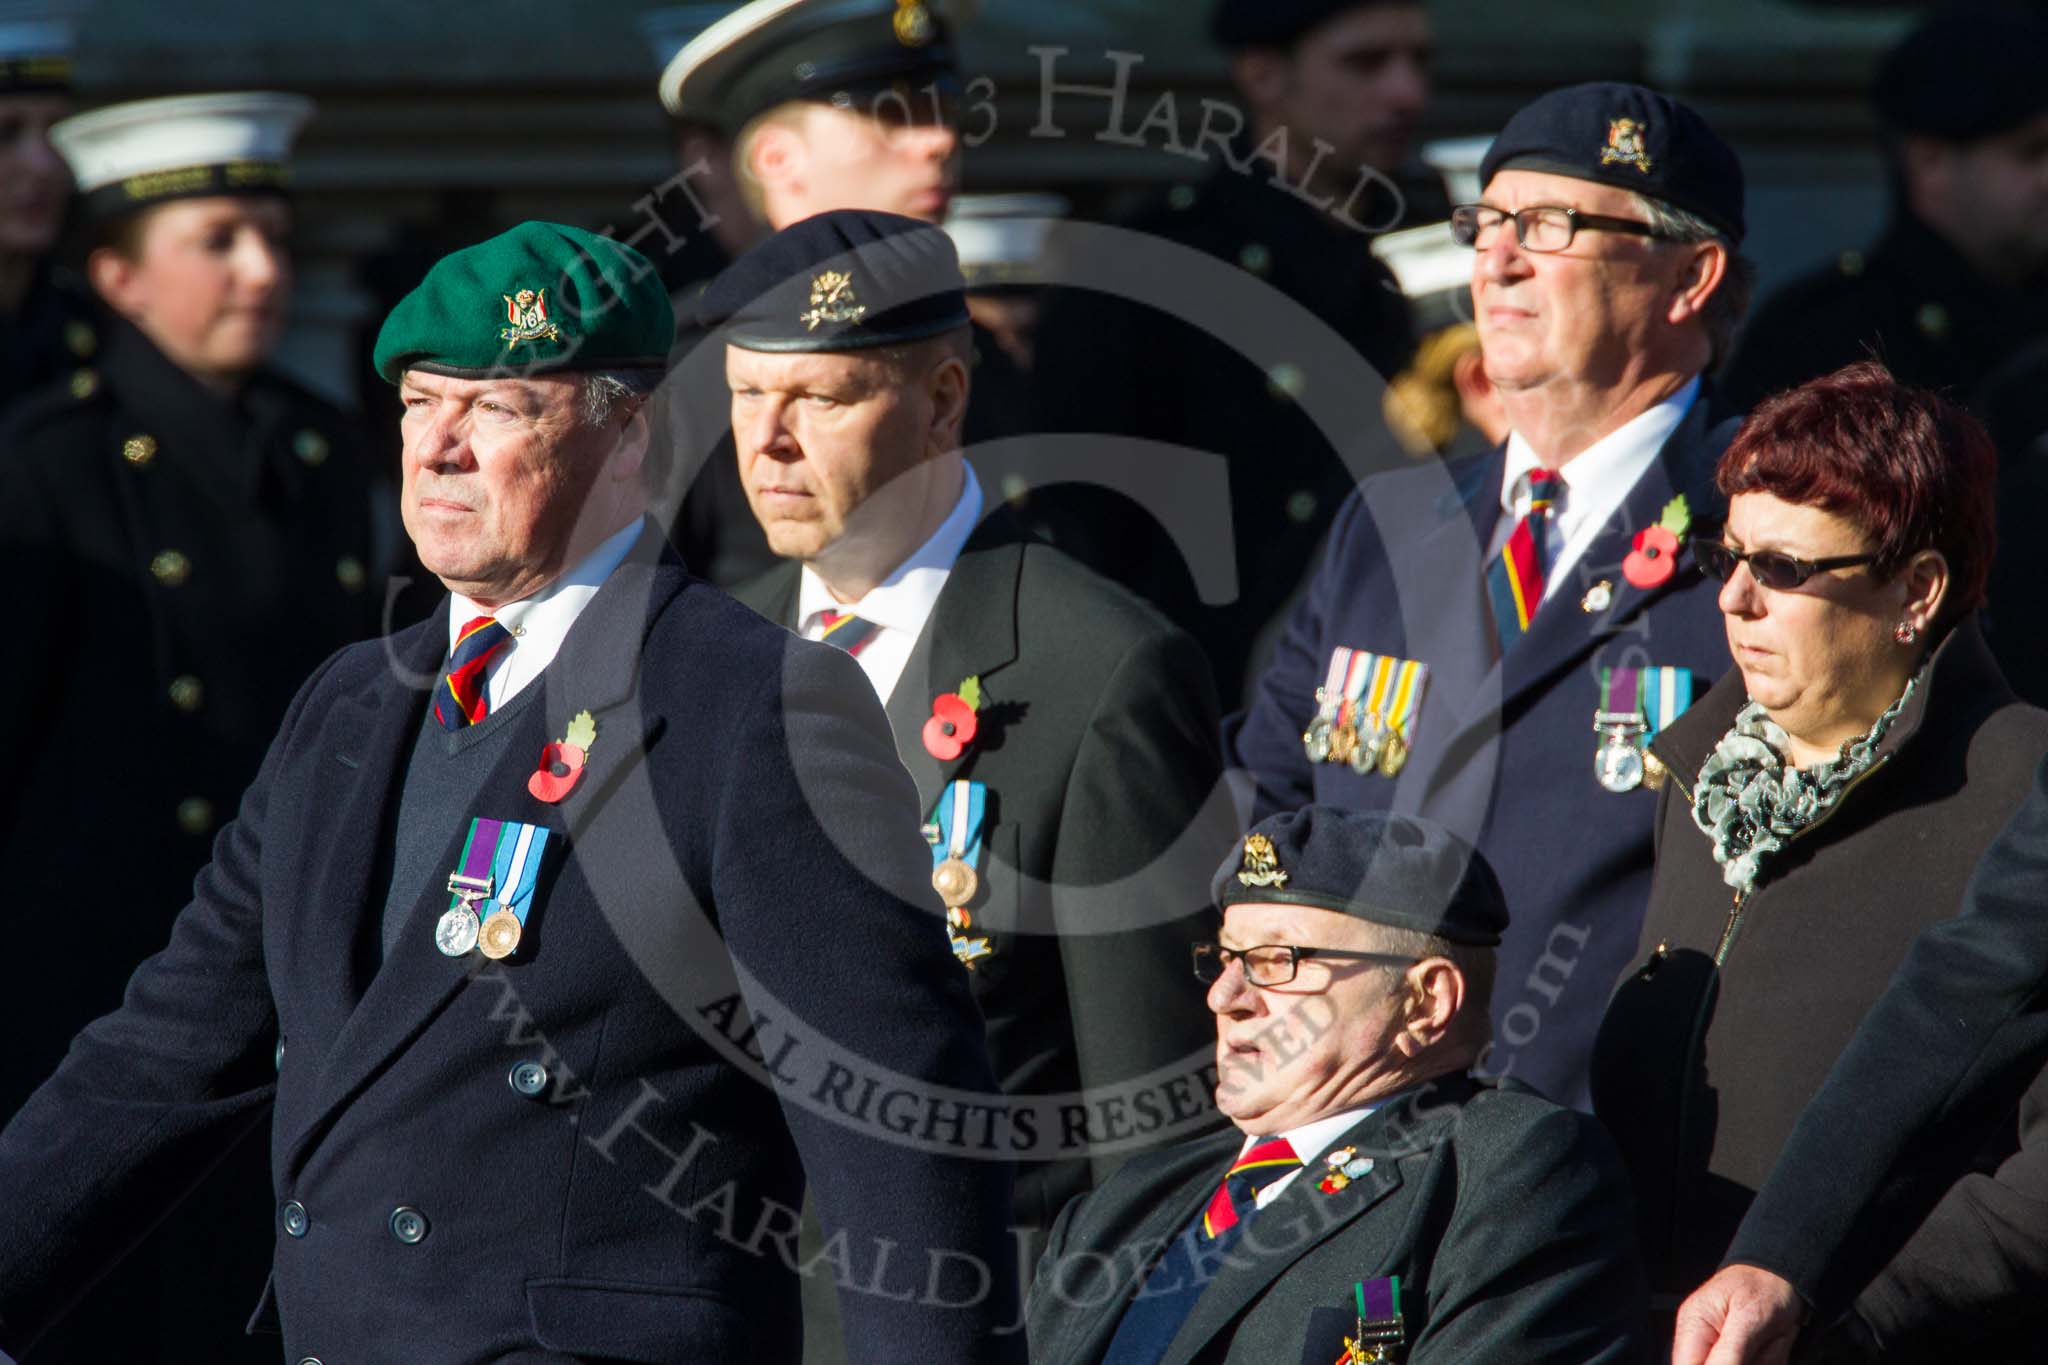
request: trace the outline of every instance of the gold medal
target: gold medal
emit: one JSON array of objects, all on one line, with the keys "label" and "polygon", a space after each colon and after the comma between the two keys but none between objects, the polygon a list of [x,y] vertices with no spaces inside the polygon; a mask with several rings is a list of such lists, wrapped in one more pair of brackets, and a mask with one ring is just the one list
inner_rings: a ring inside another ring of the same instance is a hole
[{"label": "gold medal", "polygon": [[1342,764],[1350,762],[1358,747],[1358,731],[1352,724],[1346,723],[1335,726],[1331,731],[1328,746],[1328,762]]},{"label": "gold medal", "polygon": [[963,905],[974,897],[978,888],[978,878],[973,868],[959,857],[948,857],[933,867],[932,882],[934,889],[949,908]]},{"label": "gold medal", "polygon": [[1398,777],[1409,757],[1409,746],[1398,730],[1389,729],[1380,756],[1379,769],[1382,774],[1390,779]]},{"label": "gold medal", "polygon": [[500,908],[483,921],[477,940],[477,946],[485,957],[495,960],[508,957],[518,948],[522,934],[522,927],[516,914],[508,908]]}]

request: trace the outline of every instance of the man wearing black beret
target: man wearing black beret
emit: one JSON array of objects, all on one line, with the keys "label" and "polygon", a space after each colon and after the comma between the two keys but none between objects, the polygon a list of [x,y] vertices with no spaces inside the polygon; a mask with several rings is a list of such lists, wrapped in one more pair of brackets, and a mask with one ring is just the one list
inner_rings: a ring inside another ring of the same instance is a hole
[{"label": "man wearing black beret", "polygon": [[[994,1069],[1010,1097],[1082,1105],[1081,1090],[1106,1103],[1151,1073],[1200,1070],[1208,1028],[1181,975],[1188,945],[1200,933],[1209,861],[1236,824],[1218,781],[1214,701],[1198,649],[1143,603],[1026,534],[1009,508],[989,505],[957,442],[969,387],[964,286],[951,240],[937,228],[892,215],[845,210],[805,220],[763,243],[714,281],[703,298],[703,322],[723,343],[741,483],[783,566],[735,591],[766,617],[848,651],[884,702],[900,755],[915,781],[953,949],[985,1017]],[[1006,1149],[1020,1161],[1016,1215],[1028,1241],[1139,1138],[1174,1136],[1154,1125],[1141,1132],[1111,1120],[1053,1127]],[[1183,1113],[1181,1133],[1214,1117]]]},{"label": "man wearing black beret", "polygon": [[1301,1365],[1399,1360],[1418,1365],[1505,1361],[1585,1365],[1636,1360],[1643,1343],[1645,1298],[1625,1179],[1611,1144],[1592,1118],[1550,1103],[1511,1080],[1491,1086],[1467,1075],[1488,1036],[1486,1002],[1507,910],[1486,859],[1445,829],[1409,816],[1311,806],[1260,821],[1218,873],[1212,893],[1224,916],[1218,941],[1196,945],[1193,965],[1215,1019],[1217,1101],[1235,1130],[1130,1160],[1103,1188],[1063,1210],[1035,1278],[1027,1313],[1035,1365],[1183,1365],[1191,1361]]},{"label": "man wearing black beret", "polygon": [[1510,908],[1487,1072],[1514,1075],[1564,1103],[1586,1103],[1590,1050],[1614,983],[1633,959],[1651,874],[1657,777],[1641,746],[1729,663],[1714,585],[1672,554],[1684,534],[1718,519],[1710,473],[1736,424],[1718,412],[1705,376],[1727,343],[1744,303],[1742,172],[1733,152],[1691,108],[1642,86],[1599,82],[1552,92],[1516,113],[1482,161],[1482,201],[1453,210],[1455,238],[1473,249],[1472,301],[1487,370],[1512,428],[1506,443],[1481,457],[1370,478],[1337,516],[1324,560],[1246,711],[1226,723],[1226,757],[1255,776],[1261,812],[1321,803],[1419,811],[1461,832],[1506,874]]},{"label": "man wearing black beret", "polygon": [[[1409,223],[1442,222],[1449,205],[1440,177],[1410,160],[1429,92],[1433,42],[1427,12],[1420,0],[1221,0],[1212,11],[1211,35],[1228,56],[1236,103],[1204,105],[1204,138],[1187,150],[1207,171],[1150,199],[1123,227],[1215,258],[1214,274],[1256,280],[1307,311],[1383,377],[1406,366],[1414,344],[1405,302],[1370,245],[1377,234]],[[1073,288],[1052,294],[1041,329],[1034,389],[1041,431],[1137,438],[1225,457],[1232,528],[1229,541],[1203,550],[1231,556],[1237,575],[1234,601],[1203,603],[1181,553],[1149,514],[1107,490],[1054,489],[1042,500],[1054,539],[1103,572],[1150,597],[1193,634],[1211,658],[1224,708],[1234,709],[1245,689],[1257,638],[1295,592],[1356,474],[1302,405],[1312,343],[1296,330],[1284,344],[1301,349],[1254,362],[1222,338],[1169,313],[1111,296]],[[1149,479],[1175,480],[1172,451],[1146,451]],[[1206,292],[1200,274],[1182,287]]]},{"label": "man wearing black beret", "polygon": [[[696,35],[666,64],[658,88],[668,114],[719,128],[732,145],[733,176],[755,215],[773,232],[832,209],[872,209],[932,222],[943,220],[961,181],[963,100],[954,27],[945,0],[750,0]],[[728,587],[763,571],[774,562],[733,479],[731,457],[720,444],[691,488],[676,525],[678,545],[698,573]],[[1020,432],[1027,420],[1019,402],[994,403],[992,394],[1023,392],[1013,364],[990,337],[974,328],[972,358],[978,372],[1003,371],[1007,383],[985,385],[966,415],[965,440],[970,444]],[[686,419],[711,422],[723,409],[723,395],[687,371]],[[693,347],[697,334],[685,333],[679,345]]]}]

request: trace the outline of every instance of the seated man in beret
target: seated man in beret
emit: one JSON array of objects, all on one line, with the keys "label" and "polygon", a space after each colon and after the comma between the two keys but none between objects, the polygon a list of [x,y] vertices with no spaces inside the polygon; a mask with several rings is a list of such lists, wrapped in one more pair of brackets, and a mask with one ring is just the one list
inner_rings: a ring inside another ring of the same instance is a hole
[{"label": "seated man in beret", "polygon": [[[254,1124],[269,1121],[278,1241],[253,1330],[281,1331],[288,1360],[435,1361],[788,1362],[800,1351],[795,1234],[807,1174],[839,1267],[865,1288],[844,1306],[855,1361],[1001,1361],[1015,1292],[1005,1166],[816,1111],[822,1089],[884,1084],[913,1101],[992,1088],[974,1003],[941,934],[910,786],[861,671],[840,652],[794,640],[687,574],[646,516],[647,401],[674,329],[668,297],[638,252],[576,228],[530,222],[440,261],[384,323],[374,360],[404,401],[403,516],[422,562],[449,591],[427,623],[334,654],[303,687],[164,949],[135,973],[122,1008],[85,1028],[56,1072],[0,1133],[0,1355],[20,1350]],[[63,913],[126,911],[111,868],[104,901]]]},{"label": "seated man in beret", "polygon": [[1026,1315],[1034,1365],[1151,1365],[1194,1361],[1302,1365],[1399,1360],[1418,1365],[1633,1362],[1644,1344],[1645,1286],[1635,1247],[1627,1183],[1611,1145],[1592,1118],[1550,1103],[1512,1080],[1486,1086],[1465,1074],[1488,1036],[1486,1001],[1506,908],[1484,857],[1439,827],[1401,815],[1312,806],[1261,821],[1218,874],[1213,893],[1224,914],[1219,942],[1198,944],[1193,961],[1216,1021],[1217,1101],[1237,1130],[1130,1160],[1106,1185],[1063,1211],[1038,1269]]}]

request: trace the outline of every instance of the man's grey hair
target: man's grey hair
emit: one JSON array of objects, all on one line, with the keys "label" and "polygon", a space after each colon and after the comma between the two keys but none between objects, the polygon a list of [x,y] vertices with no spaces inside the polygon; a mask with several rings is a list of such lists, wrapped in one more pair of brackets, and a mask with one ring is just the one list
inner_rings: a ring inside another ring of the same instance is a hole
[{"label": "man's grey hair", "polygon": [[[1459,943],[1437,935],[1374,924],[1374,951],[1416,959],[1445,958],[1456,966],[1465,980],[1465,995],[1459,1013],[1450,1026],[1446,1041],[1476,1056],[1491,1039],[1490,1006],[1496,972],[1496,949],[1490,946]],[[1387,964],[1387,970],[1396,978],[1406,971],[1405,965]]]},{"label": "man's grey hair", "polygon": [[585,373],[582,377],[579,397],[580,416],[587,427],[599,427],[610,421],[618,404],[624,400],[642,401],[657,389],[662,377],[660,373],[646,370],[621,370]]},{"label": "man's grey hair", "polygon": [[1658,240],[1681,244],[1715,241],[1724,246],[1729,262],[1725,277],[1706,302],[1701,318],[1711,345],[1708,373],[1717,369],[1729,354],[1736,333],[1753,299],[1758,271],[1754,262],[1742,254],[1724,231],[1695,214],[1648,195],[1633,192],[1634,205],[1654,231]]}]

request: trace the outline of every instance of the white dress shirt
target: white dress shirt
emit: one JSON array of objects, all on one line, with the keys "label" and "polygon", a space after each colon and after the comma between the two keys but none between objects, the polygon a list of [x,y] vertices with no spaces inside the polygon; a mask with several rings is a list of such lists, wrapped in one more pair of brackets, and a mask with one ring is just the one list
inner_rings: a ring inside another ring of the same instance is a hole
[{"label": "white dress shirt", "polygon": [[951,512],[925,543],[858,602],[838,603],[822,579],[807,565],[802,568],[797,613],[798,634],[815,641],[824,631],[823,614],[829,611],[853,615],[874,624],[876,629],[854,658],[886,705],[964,544],[978,523],[983,499],[973,468],[963,463],[964,478],[961,493]]},{"label": "white dress shirt", "polygon": [[488,711],[498,710],[541,673],[554,658],[573,623],[604,582],[632,550],[644,525],[639,519],[610,537],[553,583],[526,599],[488,610],[460,593],[452,593],[448,627],[451,653],[462,628],[476,616],[492,616],[513,635],[510,647],[494,658],[485,676],[485,695]]},{"label": "white dress shirt", "polygon": [[[1311,1122],[1279,1135],[1287,1139],[1303,1165],[1258,1189],[1256,1204],[1261,1210],[1278,1198],[1295,1179],[1310,1169],[1338,1138],[1379,1106],[1371,1104]],[[1270,1136],[1247,1138],[1239,1154],[1239,1160],[1258,1142],[1271,1140]]]},{"label": "white dress shirt", "polygon": [[[1543,600],[1548,601],[1569,579],[1572,570],[1589,545],[1622,504],[1630,490],[1649,469],[1698,396],[1701,382],[1697,375],[1673,394],[1586,448],[1557,471],[1565,489],[1549,519]],[[1541,464],[1532,448],[1518,431],[1508,437],[1500,498],[1502,510],[1489,551],[1489,561],[1500,552],[1526,510],[1525,500],[1517,496],[1522,478]]]}]

